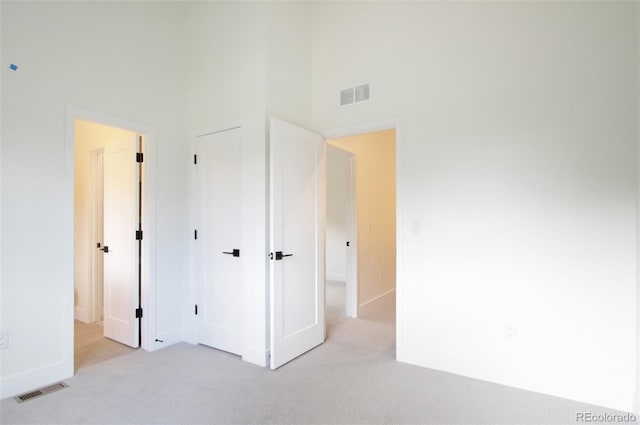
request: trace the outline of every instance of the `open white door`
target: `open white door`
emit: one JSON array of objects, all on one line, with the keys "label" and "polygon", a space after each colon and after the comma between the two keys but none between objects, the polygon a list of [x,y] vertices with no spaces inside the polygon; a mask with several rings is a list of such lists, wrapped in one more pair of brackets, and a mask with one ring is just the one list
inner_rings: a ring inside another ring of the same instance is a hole
[{"label": "open white door", "polygon": [[275,369],[320,344],[324,342],[325,334],[325,193],[325,143],[321,136],[275,118],[270,119],[270,179],[271,230],[270,331],[271,368]]},{"label": "open white door", "polygon": [[128,136],[112,140],[106,144],[104,162],[105,177],[104,182],[104,245],[102,249],[104,253],[104,336],[135,348],[139,347],[139,320],[136,313],[139,303],[139,241],[135,239],[140,221],[139,198],[139,164],[136,160],[139,140],[135,132]]},{"label": "open white door", "polygon": [[197,204],[196,229],[196,273],[198,292],[198,303],[197,307],[198,323],[197,342],[242,356],[242,253],[240,244],[242,233],[242,187],[241,174],[242,156],[241,129],[237,128],[197,137],[196,145],[197,155],[196,166]]}]

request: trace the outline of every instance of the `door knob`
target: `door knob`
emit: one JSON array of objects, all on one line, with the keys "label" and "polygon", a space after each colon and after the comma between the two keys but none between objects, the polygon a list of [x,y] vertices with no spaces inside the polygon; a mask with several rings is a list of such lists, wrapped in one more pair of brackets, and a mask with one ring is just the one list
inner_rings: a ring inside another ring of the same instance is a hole
[{"label": "door knob", "polygon": [[104,253],[108,253],[109,251],[109,247],[105,245],[104,247],[98,249],[100,250],[104,252]]},{"label": "door knob", "polygon": [[223,252],[223,254],[233,255],[235,257],[240,257],[240,250],[238,249],[233,249],[232,252]]}]

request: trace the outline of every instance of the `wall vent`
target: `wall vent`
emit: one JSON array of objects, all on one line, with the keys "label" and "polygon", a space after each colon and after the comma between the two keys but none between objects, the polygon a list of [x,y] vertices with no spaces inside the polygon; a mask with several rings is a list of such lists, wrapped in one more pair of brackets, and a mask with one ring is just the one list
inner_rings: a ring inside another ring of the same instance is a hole
[{"label": "wall vent", "polygon": [[347,105],[355,103],[354,102],[355,97],[354,94],[354,88],[347,88],[349,89],[344,89],[340,91],[340,105],[343,106]]},{"label": "wall vent", "polygon": [[18,403],[29,401],[33,399],[38,398],[43,396],[63,389],[68,387],[68,383],[60,382],[55,384],[51,385],[26,393],[20,395],[15,398]]},{"label": "wall vent", "polygon": [[340,94],[339,99],[340,106],[344,106],[369,100],[370,98],[370,85],[371,84],[367,83],[340,90]]}]

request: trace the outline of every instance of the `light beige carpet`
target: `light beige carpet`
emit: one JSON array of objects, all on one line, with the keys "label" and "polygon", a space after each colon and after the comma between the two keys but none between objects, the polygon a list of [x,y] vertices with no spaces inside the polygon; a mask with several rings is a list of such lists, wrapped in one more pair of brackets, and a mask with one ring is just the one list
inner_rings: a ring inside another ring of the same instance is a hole
[{"label": "light beige carpet", "polygon": [[211,348],[181,343],[153,352],[138,351],[80,369],[74,378],[68,380],[69,388],[22,404],[8,398],[1,402],[0,423],[6,424],[315,424],[576,424],[576,412],[614,413],[610,410],[400,363],[395,361],[395,328],[390,318],[395,316],[392,303],[370,312],[363,319],[350,319],[332,313],[328,320],[328,337],[325,343],[275,371],[249,364],[232,355]]}]

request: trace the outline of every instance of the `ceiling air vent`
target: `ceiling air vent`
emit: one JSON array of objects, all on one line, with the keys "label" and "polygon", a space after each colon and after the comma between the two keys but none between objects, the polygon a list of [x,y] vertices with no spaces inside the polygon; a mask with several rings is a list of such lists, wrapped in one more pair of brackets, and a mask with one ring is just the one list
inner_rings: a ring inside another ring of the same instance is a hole
[{"label": "ceiling air vent", "polygon": [[340,90],[340,106],[344,106],[369,100],[370,98],[370,85],[371,84],[367,83]]}]

